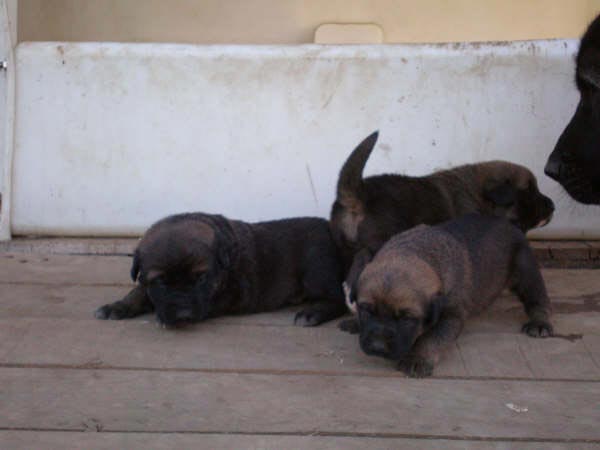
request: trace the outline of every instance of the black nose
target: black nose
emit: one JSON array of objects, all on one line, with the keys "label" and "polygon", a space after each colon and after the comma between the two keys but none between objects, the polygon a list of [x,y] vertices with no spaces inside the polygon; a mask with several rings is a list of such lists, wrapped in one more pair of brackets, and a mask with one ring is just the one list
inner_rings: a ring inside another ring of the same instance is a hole
[{"label": "black nose", "polygon": [[546,206],[549,210],[553,212],[555,210],[555,206],[553,201],[549,198],[546,197],[545,202],[546,200]]},{"label": "black nose", "polygon": [[177,320],[190,320],[193,318],[193,314],[191,310],[185,309],[178,309],[175,314],[176,321]]},{"label": "black nose", "polygon": [[561,164],[558,158],[551,156],[546,165],[544,171],[545,174],[556,181],[560,181]]},{"label": "black nose", "polygon": [[387,353],[388,351],[388,347],[386,342],[382,339],[381,339],[375,338],[377,339],[372,339],[369,344],[370,350],[376,353]]}]

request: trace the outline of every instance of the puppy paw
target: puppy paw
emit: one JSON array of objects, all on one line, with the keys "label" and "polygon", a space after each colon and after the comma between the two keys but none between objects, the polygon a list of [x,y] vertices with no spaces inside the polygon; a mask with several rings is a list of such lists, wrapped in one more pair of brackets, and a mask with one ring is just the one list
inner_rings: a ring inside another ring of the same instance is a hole
[{"label": "puppy paw", "polygon": [[549,322],[541,320],[531,320],[523,325],[522,329],[522,333],[523,332],[532,337],[538,337],[543,338],[553,336],[553,326]]},{"label": "puppy paw", "polygon": [[294,321],[294,325],[299,326],[308,327],[312,326],[316,326],[323,322],[324,320],[320,311],[308,308],[298,312],[295,316]]},{"label": "puppy paw", "polygon": [[338,325],[338,328],[343,331],[352,334],[358,334],[360,331],[359,323],[357,319],[353,318],[354,319],[349,319],[341,321]]},{"label": "puppy paw", "polygon": [[432,362],[429,361],[424,358],[417,356],[408,356],[398,362],[398,369],[405,373],[408,376],[414,378],[419,378],[428,377],[432,375],[434,366]]},{"label": "puppy paw", "polygon": [[97,309],[94,313],[94,318],[101,320],[117,320],[124,319],[129,317],[128,310],[120,305],[112,303],[114,304],[107,304]]}]

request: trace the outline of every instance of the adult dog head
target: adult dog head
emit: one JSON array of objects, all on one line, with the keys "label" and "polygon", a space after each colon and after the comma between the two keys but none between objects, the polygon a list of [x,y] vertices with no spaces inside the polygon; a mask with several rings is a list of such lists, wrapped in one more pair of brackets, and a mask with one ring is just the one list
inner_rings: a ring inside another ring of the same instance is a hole
[{"label": "adult dog head", "polygon": [[580,99],[574,115],[560,137],[546,164],[545,174],[561,184],[571,197],[582,203],[589,204],[600,204],[600,15],[592,23],[587,30],[582,39],[576,62],[576,74],[575,81],[580,94]]}]

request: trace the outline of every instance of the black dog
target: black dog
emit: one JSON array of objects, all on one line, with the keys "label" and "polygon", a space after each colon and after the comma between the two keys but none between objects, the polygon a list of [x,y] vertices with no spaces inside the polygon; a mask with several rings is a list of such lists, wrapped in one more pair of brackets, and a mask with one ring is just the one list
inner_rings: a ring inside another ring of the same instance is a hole
[{"label": "black dog", "polygon": [[435,224],[469,213],[480,213],[506,218],[524,231],[547,224],[551,218],[554,208],[553,202],[538,190],[536,178],[528,169],[520,165],[502,161],[493,161],[460,166],[421,177],[414,177],[392,174],[373,176],[362,179],[362,171],[376,143],[378,133],[373,133],[357,146],[341,169],[337,187],[337,197],[332,207],[331,216],[332,233],[344,260],[346,274],[346,286],[351,288],[364,266],[384,243],[395,234],[419,224]]},{"label": "black dog", "polygon": [[351,328],[346,327],[353,321],[344,321],[346,331],[360,331],[360,346],[367,354],[380,356],[398,361],[399,368],[411,376],[427,376],[431,374],[443,350],[458,337],[468,316],[477,313],[489,305],[507,286],[512,288],[522,302],[529,319],[522,331],[533,337],[552,336],[553,330],[550,320],[550,304],[536,260],[524,234],[504,219],[472,214],[435,226],[421,225],[395,236],[384,245],[365,268],[352,292],[353,307],[358,313],[358,322]]},{"label": "black dog", "polygon": [[582,38],[576,62],[576,72],[575,81],[580,94],[580,100],[574,115],[560,137],[546,164],[545,174],[561,184],[570,196],[577,201],[587,204],[600,204],[600,15],[591,24]]},{"label": "black dog", "polygon": [[131,276],[138,284],[124,299],[101,307],[94,313],[97,319],[126,319],[154,310],[159,322],[169,327],[226,314],[253,313],[267,311],[306,300],[314,302],[295,316],[295,324],[313,326],[345,314],[344,296],[341,288],[342,269],[326,220],[318,218],[298,218],[250,224],[228,219],[222,216],[196,213],[171,216],[156,223],[145,233],[134,254]]}]

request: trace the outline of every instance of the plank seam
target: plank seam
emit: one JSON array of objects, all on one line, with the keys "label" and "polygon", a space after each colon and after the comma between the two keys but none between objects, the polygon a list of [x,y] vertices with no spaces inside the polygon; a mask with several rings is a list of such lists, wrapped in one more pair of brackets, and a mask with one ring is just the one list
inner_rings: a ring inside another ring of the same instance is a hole
[{"label": "plank seam", "polygon": [[[412,434],[408,433],[378,433],[356,432],[341,432],[320,430],[316,431],[297,431],[293,430],[287,431],[236,431],[214,430],[136,430],[104,429],[92,433],[107,434],[174,434],[197,435],[268,436],[295,436],[318,437],[340,437],[386,439],[444,440],[486,442],[518,442],[525,443],[529,442],[540,443],[600,443],[600,439],[570,438],[510,437],[501,436],[496,437],[469,435],[465,436],[445,435]],[[24,427],[0,427],[0,431],[58,432],[77,433],[90,433],[87,429],[62,428]]]},{"label": "plank seam", "polygon": [[[251,375],[297,376],[357,377],[410,379],[404,375],[396,371],[373,373],[351,371],[343,372],[323,370],[287,370],[265,369],[185,368],[170,368],[104,365],[91,362],[86,364],[76,365],[52,364],[6,363],[0,363],[0,369],[27,369],[50,370],[91,370],[114,371],[184,373],[228,374]],[[526,382],[600,383],[600,378],[538,378],[516,377],[486,376],[431,376],[427,380],[473,381],[503,381]]]}]

